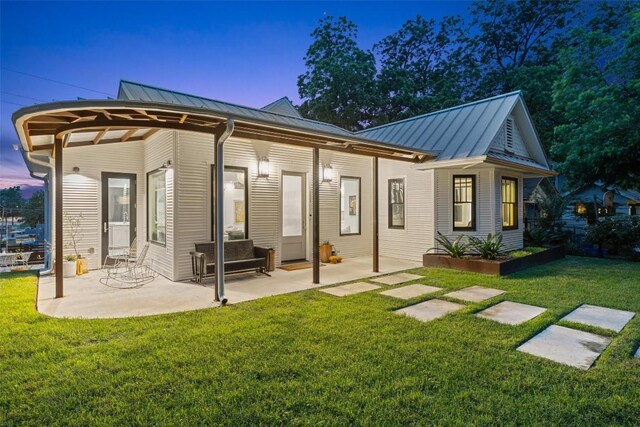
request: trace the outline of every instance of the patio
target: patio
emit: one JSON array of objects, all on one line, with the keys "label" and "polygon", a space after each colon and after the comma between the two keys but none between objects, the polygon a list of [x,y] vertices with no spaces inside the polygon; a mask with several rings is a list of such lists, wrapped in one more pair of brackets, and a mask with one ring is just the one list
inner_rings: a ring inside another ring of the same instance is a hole
[{"label": "patio", "polygon": [[[210,279],[201,285],[189,281],[181,282],[173,282],[162,276],[157,277],[153,282],[136,289],[117,289],[102,285],[98,280],[107,274],[100,270],[94,270],[85,275],[65,279],[65,297],[55,299],[55,276],[41,277],[38,285],[37,308],[40,313],[54,317],[79,318],[118,318],[162,314],[216,307],[220,305],[214,302],[214,280]],[[271,273],[272,278],[252,273],[248,274],[225,276],[225,292],[229,305],[274,295],[278,295],[381,275],[403,270],[420,267],[419,263],[398,259],[380,257],[380,273],[371,273],[371,258],[368,256],[345,259],[341,264],[322,266],[321,284],[312,284],[312,269],[289,271],[277,269]]]}]

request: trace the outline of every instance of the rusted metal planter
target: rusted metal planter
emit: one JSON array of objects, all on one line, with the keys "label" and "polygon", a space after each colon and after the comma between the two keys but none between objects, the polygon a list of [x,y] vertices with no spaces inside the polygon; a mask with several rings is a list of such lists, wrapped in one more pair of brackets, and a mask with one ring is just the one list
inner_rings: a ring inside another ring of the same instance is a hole
[{"label": "rusted metal planter", "polygon": [[452,258],[447,255],[429,254],[423,254],[423,266],[428,267],[432,267],[449,268],[464,271],[501,276],[514,273],[529,268],[548,263],[565,257],[565,251],[563,246],[556,246],[524,257],[501,260],[485,260],[478,258]]}]

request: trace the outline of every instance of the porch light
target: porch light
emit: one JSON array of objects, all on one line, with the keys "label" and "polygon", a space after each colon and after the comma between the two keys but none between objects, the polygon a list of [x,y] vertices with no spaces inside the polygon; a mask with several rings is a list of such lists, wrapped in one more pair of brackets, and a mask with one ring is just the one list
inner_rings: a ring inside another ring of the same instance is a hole
[{"label": "porch light", "polygon": [[262,158],[258,160],[258,177],[269,177],[269,159],[265,157]]},{"label": "porch light", "polygon": [[72,168],[72,170],[74,174],[78,174],[80,172],[80,168],[76,166]]},{"label": "porch light", "polygon": [[331,182],[333,177],[333,169],[331,165],[324,165],[322,169],[322,181],[325,182]]},{"label": "porch light", "polygon": [[158,169],[163,170],[167,170],[172,168],[172,164],[171,160],[168,160]]}]

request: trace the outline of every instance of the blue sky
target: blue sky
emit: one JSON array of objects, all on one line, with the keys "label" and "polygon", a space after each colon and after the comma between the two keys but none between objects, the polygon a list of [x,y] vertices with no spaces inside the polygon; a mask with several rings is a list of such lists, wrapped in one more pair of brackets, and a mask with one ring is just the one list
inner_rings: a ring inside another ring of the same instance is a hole
[{"label": "blue sky", "polygon": [[[40,185],[29,177],[20,155],[10,147],[18,139],[10,120],[11,114],[22,106],[45,101],[116,96],[119,79],[126,79],[250,106],[260,107],[284,95],[298,103],[297,77],[305,71],[303,58],[311,40],[310,34],[324,15],[345,16],[359,25],[359,45],[368,48],[418,14],[428,18],[459,14],[466,17],[468,2],[164,2],[1,2],[0,6],[1,23],[0,54],[0,189],[12,185]],[[94,90],[81,89],[19,73],[30,74]]]}]

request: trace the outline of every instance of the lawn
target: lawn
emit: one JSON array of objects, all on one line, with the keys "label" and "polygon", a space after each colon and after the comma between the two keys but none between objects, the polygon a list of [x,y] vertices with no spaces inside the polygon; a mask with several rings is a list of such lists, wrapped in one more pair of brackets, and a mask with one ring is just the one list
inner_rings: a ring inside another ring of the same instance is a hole
[{"label": "lawn", "polygon": [[[590,370],[582,371],[515,351],[515,347],[584,302],[640,313],[640,263],[570,257],[564,260],[502,278],[438,269],[413,270],[426,276],[420,282],[452,290],[476,284],[508,290],[504,295],[426,324],[394,314],[390,311],[434,296],[400,301],[373,292],[338,298],[313,290],[214,309],[141,318],[109,320],[66,320],[46,317],[35,312],[36,277],[26,274],[0,275],[0,425],[241,425],[254,424],[499,425],[638,425],[640,413],[640,360],[632,357],[640,341],[640,317],[636,316],[614,340]],[[477,318],[471,314],[504,299],[546,307],[550,310],[534,320],[515,327]]]}]

